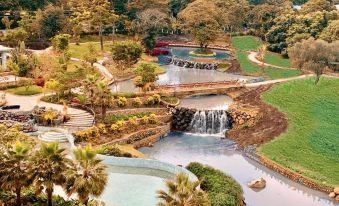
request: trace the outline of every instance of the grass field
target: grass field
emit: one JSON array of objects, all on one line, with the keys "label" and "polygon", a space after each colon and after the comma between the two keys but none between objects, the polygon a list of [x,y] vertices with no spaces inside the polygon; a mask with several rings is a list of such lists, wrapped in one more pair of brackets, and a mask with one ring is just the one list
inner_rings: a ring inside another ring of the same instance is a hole
[{"label": "grass field", "polygon": [[[247,51],[252,50],[256,50],[262,43],[260,39],[256,37],[250,36],[239,36],[232,38],[232,45],[237,48],[236,55],[239,62],[244,75],[260,76],[264,76],[268,79],[273,79],[286,78],[300,75],[302,71],[290,69],[281,69],[265,67],[263,70],[260,65],[254,63],[249,60],[248,57]],[[288,59],[283,59],[281,55],[269,52],[266,57],[269,60],[265,63],[273,64],[274,65],[288,67],[289,61]]]},{"label": "grass field", "polygon": [[289,124],[288,130],[278,138],[264,145],[259,149],[259,153],[263,154],[272,160],[284,166],[313,179],[320,183],[333,186],[339,184],[339,122],[339,92],[333,92],[339,90],[339,79],[322,78],[317,86],[314,83],[314,78],[309,79],[294,81],[275,86],[271,91],[263,94],[262,99],[278,108],[287,115]]},{"label": "grass field", "polygon": [[[69,49],[69,50],[71,57],[82,59],[83,58],[85,54],[87,54],[89,49],[89,45],[92,44],[94,48],[98,53],[98,58],[102,57],[103,56],[101,50],[100,43],[98,42],[87,42],[85,43],[81,43],[78,45],[74,44],[70,44]],[[104,43],[104,52],[110,52],[112,47],[112,43],[111,41],[107,41],[105,42]]]},{"label": "grass field", "polygon": [[265,63],[271,64],[274,65],[283,67],[287,67],[287,68],[291,67],[291,64],[289,59],[288,58],[284,58],[279,54],[274,53],[272,52],[268,52],[265,56]]},{"label": "grass field", "polygon": [[43,92],[43,88],[40,87],[35,85],[33,85],[26,88],[27,87],[23,87],[25,86],[10,89],[6,90],[9,92],[17,95],[32,95],[39,94]]}]

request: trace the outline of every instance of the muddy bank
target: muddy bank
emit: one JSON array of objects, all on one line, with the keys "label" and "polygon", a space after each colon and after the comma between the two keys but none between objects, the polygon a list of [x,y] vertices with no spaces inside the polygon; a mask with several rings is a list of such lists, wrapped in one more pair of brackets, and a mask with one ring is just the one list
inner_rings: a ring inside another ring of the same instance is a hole
[{"label": "muddy bank", "polygon": [[265,85],[244,92],[234,99],[236,103],[237,102],[243,105],[248,105],[252,107],[256,107],[261,115],[256,124],[250,127],[235,127],[227,132],[227,137],[236,141],[240,147],[245,147],[249,145],[254,145],[259,146],[273,139],[278,136],[286,130],[288,126],[288,123],[285,115],[272,106],[265,103],[260,98],[262,93],[269,90],[273,85]]}]

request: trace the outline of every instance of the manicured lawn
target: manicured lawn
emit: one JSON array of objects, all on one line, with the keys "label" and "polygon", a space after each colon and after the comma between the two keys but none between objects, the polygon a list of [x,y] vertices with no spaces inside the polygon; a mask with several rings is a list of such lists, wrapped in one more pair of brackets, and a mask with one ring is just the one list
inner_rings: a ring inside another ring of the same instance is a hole
[{"label": "manicured lawn", "polygon": [[256,50],[262,43],[260,39],[256,37],[252,36],[237,36],[232,38],[232,45],[236,48],[240,50]]},{"label": "manicured lawn", "polygon": [[[232,38],[232,43],[235,48],[237,48],[236,55],[239,62],[244,75],[260,76],[264,76],[268,79],[273,79],[286,78],[300,75],[302,73],[298,70],[286,69],[280,69],[265,67],[263,71],[260,65],[254,63],[249,60],[248,57],[247,51],[251,50],[255,50],[262,44],[261,40],[256,37],[250,36],[241,36]],[[289,63],[289,59],[284,59],[281,55],[269,52],[266,57],[267,59],[266,63],[267,63],[279,66],[288,67]]]},{"label": "manicured lawn", "polygon": [[271,79],[289,78],[290,77],[301,75],[303,73],[299,70],[291,69],[287,69],[269,68],[265,68],[265,74]]},{"label": "manicured lawn", "polygon": [[[83,58],[85,54],[87,54],[89,49],[89,45],[92,44],[97,52],[99,53],[98,58],[102,57],[102,53],[100,50],[100,43],[98,42],[87,42],[85,43],[80,43],[80,45],[72,44],[70,44],[69,49],[69,50],[71,57],[82,59]],[[110,52],[112,46],[112,42],[108,41],[106,42],[104,42],[104,51],[106,52]]]},{"label": "manicured lawn", "polygon": [[288,118],[289,126],[287,131],[279,137],[272,141],[264,145],[259,149],[259,153],[263,154],[272,160],[284,166],[324,184],[333,186],[339,184],[339,135],[339,92],[334,92],[339,89],[339,79],[322,78],[318,85],[314,85],[314,78],[309,79],[294,81],[276,86],[270,91],[262,95],[263,100],[273,105],[286,114]]},{"label": "manicured lawn", "polygon": [[279,54],[271,52],[268,52],[265,56],[265,63],[266,63],[278,66],[285,67],[289,67],[287,68],[291,67],[291,64],[289,59],[288,58],[284,58]]},{"label": "manicured lawn", "polygon": [[35,85],[33,85],[27,88],[25,87],[24,86],[10,89],[6,90],[9,92],[17,95],[32,95],[39,94],[43,92],[43,88],[40,87]]}]

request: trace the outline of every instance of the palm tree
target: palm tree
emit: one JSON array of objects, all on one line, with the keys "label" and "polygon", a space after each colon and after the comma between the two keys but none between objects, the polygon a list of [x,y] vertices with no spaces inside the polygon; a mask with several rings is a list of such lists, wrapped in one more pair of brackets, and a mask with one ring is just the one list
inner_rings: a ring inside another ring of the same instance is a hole
[{"label": "palm tree", "polygon": [[21,191],[23,187],[29,186],[32,182],[32,177],[28,171],[30,166],[29,159],[29,151],[30,151],[28,146],[19,142],[17,142],[14,146],[6,151],[0,158],[0,187],[6,190],[10,190],[16,192],[16,205],[21,206]]},{"label": "palm tree", "polygon": [[182,173],[181,173],[176,176],[176,181],[169,180],[165,183],[168,189],[168,192],[163,190],[157,191],[157,197],[161,199],[161,202],[157,206],[209,206],[211,205],[209,201],[206,193],[200,189],[200,181],[191,182],[188,176]]},{"label": "palm tree", "polygon": [[67,164],[70,160],[66,158],[65,150],[60,148],[57,143],[50,143],[48,144],[42,144],[40,149],[36,152],[32,159],[33,164],[32,173],[35,179],[35,183],[38,188],[44,186],[47,194],[48,206],[52,206],[52,199],[53,189],[54,185],[61,185],[65,182],[64,173],[67,169]]},{"label": "palm tree", "polygon": [[102,118],[104,121],[105,117],[107,108],[108,107],[111,105],[112,101],[112,96],[113,98],[111,91],[108,86],[105,82],[100,82],[97,84],[96,93],[96,99],[97,103],[101,106],[101,112]]},{"label": "palm tree", "polygon": [[86,92],[90,93],[89,94],[89,96],[91,103],[92,109],[94,105],[94,94],[97,82],[99,78],[99,76],[95,74],[93,75],[90,74],[86,76],[85,83],[84,87],[85,87]]},{"label": "palm tree", "polygon": [[100,162],[102,161],[96,157],[96,152],[90,147],[92,146],[88,146],[83,149],[80,147],[74,150],[74,153],[76,161],[70,164],[71,169],[66,172],[66,179],[65,190],[69,196],[76,192],[80,202],[84,204],[84,205],[88,205],[89,197],[91,195],[96,197],[100,196],[103,192],[107,184],[108,179],[108,175],[106,172],[106,166]]}]

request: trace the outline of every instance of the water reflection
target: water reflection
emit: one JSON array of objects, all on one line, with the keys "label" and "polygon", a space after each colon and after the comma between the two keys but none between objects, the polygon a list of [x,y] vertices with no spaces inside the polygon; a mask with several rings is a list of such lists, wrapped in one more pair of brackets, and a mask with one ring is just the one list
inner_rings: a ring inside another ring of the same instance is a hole
[{"label": "water reflection", "polygon": [[[186,165],[191,162],[195,161],[210,165],[219,169],[232,176],[243,186],[246,202],[251,206],[332,206],[337,205],[329,199],[326,194],[312,190],[288,179],[268,169],[249,159],[245,158],[239,153],[234,150],[230,140],[221,140],[220,138],[211,136],[201,136],[178,133],[171,133],[169,136],[161,140],[151,148],[141,148],[140,150],[149,156],[149,157],[174,164]],[[267,182],[266,188],[262,190],[253,190],[247,187],[247,183],[254,179],[260,178],[263,177]]]}]

